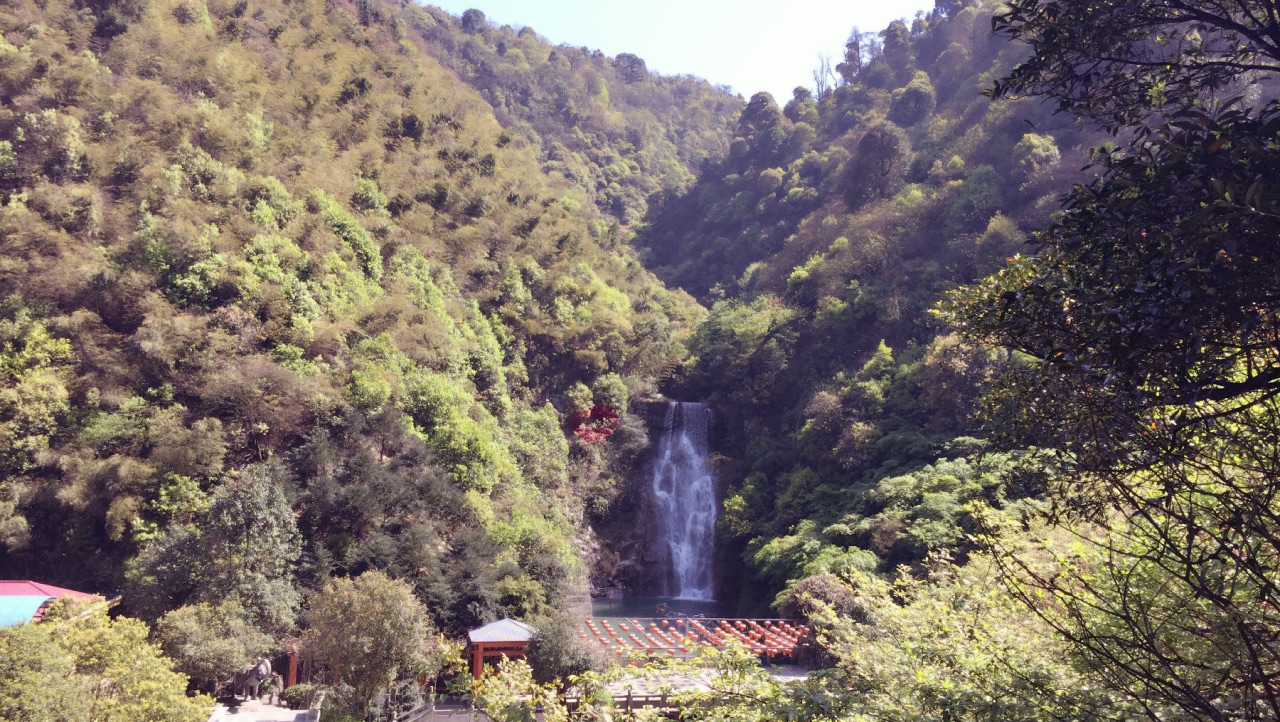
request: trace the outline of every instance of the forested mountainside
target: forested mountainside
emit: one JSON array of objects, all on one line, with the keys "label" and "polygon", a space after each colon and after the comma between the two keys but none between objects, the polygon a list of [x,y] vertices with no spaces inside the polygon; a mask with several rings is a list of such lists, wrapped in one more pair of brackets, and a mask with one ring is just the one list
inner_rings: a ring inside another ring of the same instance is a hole
[{"label": "forested mountainside", "polygon": [[[1280,22],[1271,3],[1198,0],[937,2],[933,12],[850,38],[843,58],[782,104],[762,93],[744,103],[698,80],[652,76],[641,59],[551,46],[531,32],[388,0],[16,0],[0,6],[0,573],[120,597],[119,605],[52,603],[39,623],[0,629],[0,719],[207,720],[210,690],[263,654],[299,649],[331,690],[325,717],[345,722],[394,716],[381,692],[450,669],[457,652],[442,637],[506,615],[543,624],[529,652],[545,687],[523,663],[506,663],[472,687],[472,701],[492,717],[565,719],[562,678],[599,666],[562,610],[594,574],[612,582],[621,526],[636,532],[637,476],[652,445],[633,399],[708,400],[717,418],[715,466],[726,491],[718,529],[719,597],[744,612],[803,616],[814,633],[795,649],[821,670],[801,680],[771,677],[747,645],[654,661],[650,672],[705,675],[713,684],[668,698],[688,720],[1278,720],[1280,320],[1276,218],[1280,218]],[[616,715],[604,682],[628,670],[581,676],[578,717]]]},{"label": "forested mountainside", "polygon": [[[722,445],[729,488],[720,527],[727,564],[740,557],[754,580],[725,569],[743,609],[760,608],[777,589],[776,606],[815,621],[828,669],[795,687],[729,675],[748,694],[703,696],[724,719],[1280,720],[1277,674],[1277,440],[1280,436],[1276,231],[1280,202],[1277,18],[1271,4],[1160,0],[1098,3],[1013,0],[981,7],[943,1],[911,27],[896,22],[877,37],[853,36],[835,88],[776,107],[766,95],[749,101],[727,160],[687,195],[651,205],[652,224],[637,237],[660,275],[715,305],[693,341],[683,391],[719,400],[729,428]],[[773,210],[793,201],[812,205],[795,216]]]},{"label": "forested mountainside", "polygon": [[716,161],[727,153],[732,131],[743,105],[741,99],[698,78],[660,76],[650,72],[642,58],[625,52],[612,59],[598,50],[551,45],[528,27],[493,26],[480,10],[471,9],[458,18],[428,7],[425,19],[415,27],[426,40],[426,50],[482,94],[503,126],[541,148],[544,172],[571,180],[585,192],[587,200],[625,225],[635,224],[646,215],[649,198],[656,193],[684,193],[693,183],[703,162]]},{"label": "forested mountainside", "polygon": [[752,571],[730,597],[756,612],[791,582],[851,566],[874,571],[922,561],[933,549],[966,547],[965,536],[975,531],[973,505],[1016,508],[1043,491],[1036,479],[1010,479],[1003,455],[982,455],[974,415],[980,391],[1000,363],[995,356],[962,344],[930,313],[944,291],[993,272],[1022,251],[1029,232],[1043,224],[1088,161],[1088,148],[1103,136],[1037,100],[993,100],[982,91],[1024,57],[1027,50],[990,34],[994,5],[959,6],[873,33],[854,32],[828,86],[816,93],[802,87],[781,107],[767,94],[754,95],[740,116],[728,157],[707,166],[695,188],[655,201],[635,241],[660,277],[696,295],[713,309],[699,330],[676,394],[713,399],[724,412],[723,471],[729,487],[720,529],[727,553],[723,568]]},{"label": "forested mountainside", "polygon": [[597,405],[625,411],[629,394],[651,391],[656,376],[678,365],[702,309],[685,293],[669,291],[642,267],[613,220],[583,201],[583,187],[541,171],[546,160],[532,133],[501,127],[488,103],[424,50],[439,14],[416,7],[374,2],[145,0],[87,2],[8,2],[0,10],[0,242],[0,577],[40,579],[90,591],[124,591],[123,610],[150,619],[184,605],[227,600],[257,628],[279,635],[294,629],[300,596],[333,576],[380,568],[411,584],[441,627],[453,631],[506,614],[532,616],[583,590],[582,510],[588,498],[608,495],[622,460],[646,447],[643,425],[624,417],[611,444],[590,446],[564,428],[566,416]]}]

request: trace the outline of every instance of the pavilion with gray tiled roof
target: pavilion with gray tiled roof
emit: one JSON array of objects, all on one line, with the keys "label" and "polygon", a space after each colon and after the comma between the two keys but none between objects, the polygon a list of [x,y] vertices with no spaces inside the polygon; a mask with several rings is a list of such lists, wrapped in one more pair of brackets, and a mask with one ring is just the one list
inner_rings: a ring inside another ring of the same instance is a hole
[{"label": "pavilion with gray tiled roof", "polygon": [[536,627],[507,617],[468,632],[468,646],[467,653],[471,656],[473,676],[478,679],[482,676],[485,659],[504,657],[513,658],[525,658],[529,641],[537,632]]}]

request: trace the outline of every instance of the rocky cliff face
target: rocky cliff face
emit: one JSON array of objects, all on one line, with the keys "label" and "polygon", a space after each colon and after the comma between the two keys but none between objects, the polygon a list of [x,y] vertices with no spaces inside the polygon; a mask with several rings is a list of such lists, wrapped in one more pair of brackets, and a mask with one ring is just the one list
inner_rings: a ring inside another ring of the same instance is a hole
[{"label": "rocky cliff face", "polygon": [[662,426],[665,403],[637,401],[631,404],[629,413],[638,418],[647,432],[650,442],[643,462],[637,464],[626,474],[607,511],[593,520],[595,548],[591,550],[590,584],[593,596],[617,593],[637,594],[654,587],[656,562],[653,552],[653,539],[656,534],[648,488],[653,469],[653,454]]}]

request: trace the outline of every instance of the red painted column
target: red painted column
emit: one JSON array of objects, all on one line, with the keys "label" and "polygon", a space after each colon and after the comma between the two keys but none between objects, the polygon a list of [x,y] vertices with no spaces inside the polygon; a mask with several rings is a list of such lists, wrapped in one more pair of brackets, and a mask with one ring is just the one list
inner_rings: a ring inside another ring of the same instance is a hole
[{"label": "red painted column", "polygon": [[298,655],[296,651],[291,651],[289,654],[289,666],[286,686],[288,687],[295,686],[297,677]]},{"label": "red painted column", "polygon": [[482,677],[483,669],[483,653],[484,647],[483,643],[477,643],[474,652],[472,665],[473,677],[478,680]]}]

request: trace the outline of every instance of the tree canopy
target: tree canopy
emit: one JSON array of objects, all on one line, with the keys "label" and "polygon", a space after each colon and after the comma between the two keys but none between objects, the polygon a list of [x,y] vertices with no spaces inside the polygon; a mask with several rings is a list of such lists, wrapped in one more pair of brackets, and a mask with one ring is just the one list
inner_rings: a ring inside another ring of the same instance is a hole
[{"label": "tree canopy", "polygon": [[995,22],[996,29],[1031,42],[1037,53],[994,88],[994,94],[1042,94],[1109,127],[1122,142],[1094,151],[1100,179],[1074,187],[1061,212],[1032,240],[1035,256],[1010,258],[1006,269],[979,284],[952,292],[942,309],[967,339],[1019,352],[987,399],[1006,443],[1041,443],[1055,448],[1067,471],[1052,488],[1062,521],[1071,523],[1069,541],[1047,541],[1005,554],[1014,589],[1071,643],[1084,663],[1155,718],[1184,714],[1199,719],[1273,719],[1280,706],[1268,680],[1274,674],[1270,635],[1276,546],[1274,444],[1280,376],[1276,355],[1275,188],[1278,104],[1265,93],[1275,83],[1275,16],[1270,6],[1242,3],[1227,6],[1185,2],[1082,5],[1015,1]]},{"label": "tree canopy", "polygon": [[310,599],[307,630],[303,643],[306,656],[341,678],[352,689],[350,699],[336,701],[362,717],[374,696],[401,675],[435,677],[456,653],[437,635],[426,608],[414,595],[411,586],[377,571],[368,571],[356,578],[335,578]]},{"label": "tree canopy", "polygon": [[[1108,82],[1091,92],[1099,107],[1070,106],[1126,130],[1124,146],[1099,149],[1093,157],[1103,177],[1072,190],[1060,215],[1033,239],[1036,255],[1017,258],[983,285],[956,292],[946,307],[970,338],[1014,348],[1038,360],[1034,373],[1045,393],[1017,393],[1025,405],[1092,443],[1079,453],[1115,452],[1137,436],[1163,438],[1162,451],[1176,453],[1183,437],[1198,423],[1271,399],[1280,389],[1275,356],[1274,254],[1269,245],[1280,195],[1270,180],[1276,169],[1274,138],[1280,127],[1280,106],[1260,99],[1211,97],[1225,90],[1212,80],[1225,67],[1238,77],[1245,59],[1275,56],[1264,38],[1268,23],[1248,6],[1216,15],[1190,2],[1139,8],[1131,22],[1149,34],[1177,34],[1183,41],[1140,43],[1154,53],[1184,43],[1207,43],[1198,55],[1186,49],[1151,71],[1134,48],[1129,56],[1048,29],[1061,24],[1089,37],[1108,38],[1134,30],[1104,13],[1059,24],[1049,8],[1020,2],[997,20],[996,26],[1037,43],[1038,56],[1011,73],[1011,85],[997,87],[997,93],[1036,92],[1073,102],[1083,76],[1067,71],[1082,53],[1171,77],[1141,81],[1161,87],[1159,102],[1127,96],[1125,81]],[[1248,62],[1256,83],[1274,82],[1266,66]],[[1227,52],[1224,37],[1207,34],[1209,25],[1234,38]]]},{"label": "tree canopy", "polygon": [[1280,70],[1280,21],[1270,3],[1250,0],[1225,4],[1200,0],[1148,0],[1098,3],[1015,0],[993,20],[994,31],[1031,46],[1031,55],[992,87],[995,95],[1030,94],[1054,98],[1062,110],[1089,116],[1117,130],[1170,106],[1175,109],[1197,99],[1222,98],[1245,91],[1249,84]]},{"label": "tree canopy", "polygon": [[122,617],[108,618],[106,603],[92,601],[88,609],[64,599],[53,603],[39,624],[24,624],[0,630],[0,717],[17,722],[52,722],[56,720],[80,719],[98,722],[122,722],[144,719],[160,722],[200,722],[207,719],[213,707],[212,697],[186,695],[187,677],[173,669],[172,663],[148,639],[148,626],[138,620]]}]

